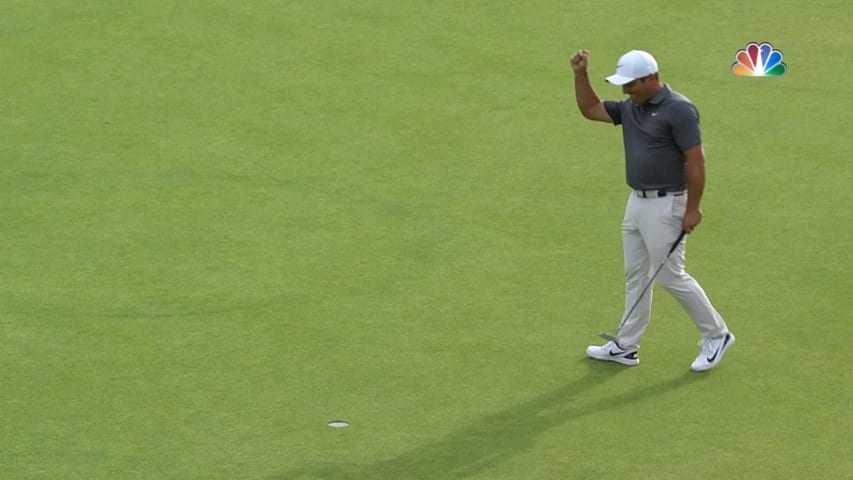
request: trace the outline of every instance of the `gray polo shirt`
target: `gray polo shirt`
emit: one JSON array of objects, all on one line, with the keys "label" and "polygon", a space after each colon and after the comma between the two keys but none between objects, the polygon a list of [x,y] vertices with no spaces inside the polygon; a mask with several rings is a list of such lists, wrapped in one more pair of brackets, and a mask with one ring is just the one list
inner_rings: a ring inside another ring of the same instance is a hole
[{"label": "gray polo shirt", "polygon": [[666,84],[663,89],[645,104],[635,106],[630,99],[619,101],[608,100],[602,103],[615,125],[622,125],[623,138],[626,162],[626,180],[628,185],[635,189],[651,190],[664,189],[669,191],[686,189],[683,150],[702,143],[698,111],[688,98],[670,89]]}]

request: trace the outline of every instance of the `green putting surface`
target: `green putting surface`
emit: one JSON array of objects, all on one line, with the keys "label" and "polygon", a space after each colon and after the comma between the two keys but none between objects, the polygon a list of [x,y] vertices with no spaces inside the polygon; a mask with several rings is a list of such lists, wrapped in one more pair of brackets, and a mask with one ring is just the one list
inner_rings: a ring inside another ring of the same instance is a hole
[{"label": "green putting surface", "polygon": [[[853,361],[850,347],[853,282],[849,121],[853,6],[847,2],[715,2],[538,2],[296,1],[6,1],[0,10],[0,226],[0,477],[11,479],[253,479],[276,480],[619,479],[849,479]],[[620,129],[584,120],[575,107],[569,56],[579,48],[589,49],[592,82],[602,98],[621,98],[620,89],[604,83],[622,52],[639,47],[657,56],[663,81],[692,99],[701,113],[708,172],[703,223],[688,240],[687,264],[738,338],[719,367],[703,375],[689,372],[699,334],[677,304],[659,289],[637,368],[590,361],[583,350],[618,325],[624,304],[620,223],[626,198]],[[784,54],[785,76],[748,79],[731,73],[736,53],[750,42],[769,42]],[[329,428],[332,420],[349,421],[347,428]]]}]

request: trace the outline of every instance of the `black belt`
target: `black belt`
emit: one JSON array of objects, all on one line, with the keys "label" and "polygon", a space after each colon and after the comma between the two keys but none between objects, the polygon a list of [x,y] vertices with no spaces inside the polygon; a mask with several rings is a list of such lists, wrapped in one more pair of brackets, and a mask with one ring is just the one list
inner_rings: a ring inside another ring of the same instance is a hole
[{"label": "black belt", "polygon": [[644,190],[638,189],[634,189],[634,194],[641,198],[654,198],[665,197],[669,195],[674,196],[681,196],[687,193],[683,190],[677,191],[669,191],[662,189]]}]

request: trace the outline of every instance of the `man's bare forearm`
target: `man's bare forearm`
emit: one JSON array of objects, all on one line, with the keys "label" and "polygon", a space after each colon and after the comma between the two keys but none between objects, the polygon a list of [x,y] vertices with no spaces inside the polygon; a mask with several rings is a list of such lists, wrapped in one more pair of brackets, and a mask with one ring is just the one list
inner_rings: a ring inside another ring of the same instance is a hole
[{"label": "man's bare forearm", "polygon": [[588,114],[593,107],[602,102],[592,87],[586,70],[581,72],[575,72],[574,78],[575,94],[578,107],[580,111],[584,116],[588,116]]},{"label": "man's bare forearm", "polygon": [[687,211],[696,211],[700,209],[700,206],[705,184],[705,163],[704,154],[694,155],[694,156],[686,162],[685,169],[685,174],[688,192],[687,207]]}]

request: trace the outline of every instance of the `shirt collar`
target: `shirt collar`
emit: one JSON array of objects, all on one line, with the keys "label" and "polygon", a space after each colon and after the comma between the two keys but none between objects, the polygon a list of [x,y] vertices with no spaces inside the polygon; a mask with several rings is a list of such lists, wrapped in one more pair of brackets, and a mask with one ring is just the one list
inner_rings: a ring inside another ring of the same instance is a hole
[{"label": "shirt collar", "polygon": [[668,97],[671,92],[671,90],[668,85],[669,84],[664,84],[663,87],[656,95],[646,102],[648,104],[652,104],[656,105],[661,103],[664,99]]}]

